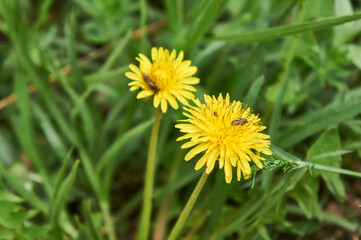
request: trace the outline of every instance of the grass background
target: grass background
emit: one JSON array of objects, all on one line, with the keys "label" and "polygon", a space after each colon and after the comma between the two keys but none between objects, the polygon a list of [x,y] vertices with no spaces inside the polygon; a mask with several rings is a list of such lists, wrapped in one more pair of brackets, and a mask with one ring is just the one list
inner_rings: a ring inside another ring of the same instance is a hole
[{"label": "grass background", "polygon": [[[0,239],[106,239],[113,222],[117,239],[134,239],[142,197],[143,181],[149,138],[155,110],[149,100],[138,101],[127,85],[129,81],[124,74],[139,52],[149,56],[151,47],[158,46],[185,51],[185,55],[198,69],[196,76],[201,79],[196,95],[230,93],[231,98],[246,103],[259,113],[271,137],[276,160],[291,161],[298,158],[313,163],[360,172],[361,140],[361,54],[360,39],[361,27],[360,0],[275,0],[271,1],[205,0],[132,1],[128,0],[43,0],[1,0],[0,5],[0,104]],[[225,184],[223,171],[215,170],[211,175],[182,233],[182,238],[197,239],[350,239],[360,234],[361,185],[357,178],[306,168],[287,168],[287,164],[275,163],[268,166],[269,171],[260,171],[253,180]],[[162,239],[166,237],[186,202],[201,173],[193,170],[196,160],[187,163],[183,160],[185,152],[175,140],[180,135],[174,127],[175,122],[182,117],[181,110],[169,110],[162,120],[158,148],[151,236],[155,239]]]}]

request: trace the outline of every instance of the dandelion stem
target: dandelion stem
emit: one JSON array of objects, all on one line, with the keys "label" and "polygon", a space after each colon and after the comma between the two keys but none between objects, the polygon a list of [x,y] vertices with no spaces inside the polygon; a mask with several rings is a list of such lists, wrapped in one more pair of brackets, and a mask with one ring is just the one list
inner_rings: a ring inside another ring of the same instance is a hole
[{"label": "dandelion stem", "polygon": [[176,240],[185,223],[202,189],[208,177],[208,173],[204,172],[197,184],[186,204],[179,217],[168,238],[168,240]]},{"label": "dandelion stem", "polygon": [[160,122],[162,115],[160,108],[157,108],[156,114],[154,123],[151,135],[149,148],[148,151],[147,164],[146,168],[145,183],[143,201],[141,216],[140,225],[138,229],[137,238],[139,240],[147,240],[148,238],[150,224],[152,204],[152,197],[154,181],[155,167],[155,159],[157,142]]}]

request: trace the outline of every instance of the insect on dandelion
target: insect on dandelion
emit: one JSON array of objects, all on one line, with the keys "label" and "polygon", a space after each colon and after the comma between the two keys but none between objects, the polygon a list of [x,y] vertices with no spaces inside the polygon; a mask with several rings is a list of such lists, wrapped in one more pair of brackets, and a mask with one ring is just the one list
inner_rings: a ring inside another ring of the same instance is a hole
[{"label": "insect on dandelion", "polygon": [[248,179],[251,173],[250,162],[254,162],[259,168],[263,167],[261,160],[265,160],[259,153],[270,155],[273,153],[269,150],[270,143],[269,136],[260,132],[267,127],[261,125],[259,116],[252,113],[250,108],[238,101],[230,102],[229,93],[224,100],[221,93],[218,98],[204,95],[205,102],[203,105],[198,99],[194,100],[195,106],[188,106],[183,108],[187,111],[183,113],[188,119],[180,120],[185,123],[175,125],[185,135],[178,138],[177,141],[189,139],[189,141],[183,144],[181,148],[192,148],[185,156],[186,161],[190,160],[200,153],[204,153],[197,162],[195,169],[198,170],[206,164],[206,173],[209,174],[214,168],[216,161],[218,161],[220,169],[224,168],[226,182],[230,183],[232,179],[232,167],[237,168],[237,180],[240,181],[242,174],[244,179]]},{"label": "insect on dandelion", "polygon": [[154,47],[151,52],[152,56],[152,62],[145,55],[141,54],[136,59],[140,62],[139,67],[132,64],[128,65],[132,72],[127,72],[125,75],[132,80],[128,85],[131,86],[130,91],[141,89],[137,96],[138,99],[154,95],[153,102],[155,108],[161,107],[163,113],[167,112],[168,102],[174,109],[178,109],[178,104],[176,100],[180,101],[184,105],[188,104],[187,99],[193,99],[194,97],[193,92],[197,91],[192,85],[199,83],[199,78],[193,77],[197,70],[196,66],[191,66],[191,60],[183,60],[184,54],[181,50],[177,57],[174,49],[170,54],[168,50],[161,47],[158,49]]}]

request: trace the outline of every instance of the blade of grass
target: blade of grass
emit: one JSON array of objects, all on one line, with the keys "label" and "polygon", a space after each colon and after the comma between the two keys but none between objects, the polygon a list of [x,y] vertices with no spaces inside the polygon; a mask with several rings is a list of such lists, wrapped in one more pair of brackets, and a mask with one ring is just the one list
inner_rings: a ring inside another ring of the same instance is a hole
[{"label": "blade of grass", "polygon": [[70,163],[72,152],[73,154],[74,147],[72,147],[68,152],[58,173],[56,177],[55,184],[54,192],[53,195],[53,199],[56,196],[64,177],[67,166],[68,168],[69,161]]},{"label": "blade of grass", "polygon": [[104,73],[109,71],[111,67],[117,59],[119,55],[123,52],[126,45],[127,45],[131,38],[132,34],[132,30],[130,28],[122,41],[117,43],[117,44],[104,64],[99,71],[100,74],[104,74]]},{"label": "blade of grass", "polygon": [[307,159],[306,161],[311,161],[320,159],[325,158],[338,156],[343,155],[349,153],[353,152],[352,151],[342,150],[336,150],[338,151],[329,152],[321,154],[308,158]]},{"label": "blade of grass", "polygon": [[165,5],[167,13],[168,24],[171,31],[177,33],[181,27],[183,20],[183,0],[165,0]]},{"label": "blade of grass", "polygon": [[[59,222],[59,217],[60,213],[63,209],[64,205],[65,205],[67,196],[71,188],[75,181],[76,176],[78,167],[80,162],[79,160],[76,160],[69,174],[59,186],[54,195],[52,200],[52,204],[50,206],[50,216],[51,222],[53,226],[54,227],[58,226]],[[63,162],[66,163],[66,161]]]},{"label": "blade of grass", "polygon": [[147,35],[146,30],[147,12],[147,1],[145,0],[141,0],[139,1],[140,13],[140,22],[141,36],[141,40],[140,49],[142,53],[146,52],[147,44]]},{"label": "blade of grass", "polygon": [[14,176],[11,172],[4,168],[3,164],[0,164],[0,176],[5,179],[8,184],[21,196],[30,204],[46,215],[47,215],[48,211],[48,208],[46,203],[44,202],[37,196],[32,192],[31,192],[26,189],[25,190],[24,184],[18,177]]},{"label": "blade of grass", "polygon": [[260,90],[264,83],[264,77],[263,75],[259,77],[252,83],[252,84],[245,98],[244,102],[251,108],[253,108],[256,100],[259,95]]},{"label": "blade of grass", "polygon": [[121,150],[123,146],[136,137],[145,132],[145,130],[151,126],[152,126],[153,122],[154,122],[154,118],[152,118],[142,123],[130,130],[121,135],[121,137],[116,140],[108,149],[102,156],[99,161],[97,167],[97,172],[99,173],[109,162],[110,161],[114,160],[113,158],[120,153]]},{"label": "blade of grass", "polygon": [[41,107],[41,106],[37,104],[34,102],[32,105],[34,111],[34,115],[36,116],[47,140],[52,147],[59,159],[64,159],[67,153],[65,144],[62,138],[59,134],[50,120],[48,116]]},{"label": "blade of grass", "polygon": [[281,82],[281,86],[276,100],[275,104],[274,104],[269,126],[269,134],[271,138],[272,142],[276,144],[278,140],[277,136],[278,134],[278,129],[280,124],[281,118],[281,113],[283,100],[287,85],[288,85],[290,78],[290,77],[286,75],[288,74],[291,63],[294,57],[295,50],[298,40],[297,38],[294,38],[291,44],[290,49],[287,54],[283,69],[280,75],[279,76],[279,81]]},{"label": "blade of grass", "polygon": [[85,83],[80,69],[77,63],[76,44],[73,38],[73,32],[70,26],[70,25],[74,25],[74,16],[75,15],[71,14],[71,19],[72,19],[70,24],[66,24],[64,30],[67,43],[67,54],[71,70],[70,74],[72,75],[75,82],[82,91],[85,87]]},{"label": "blade of grass", "polygon": [[330,17],[319,20],[283,26],[274,27],[266,29],[251,31],[251,32],[223,34],[209,38],[207,41],[216,41],[223,40],[229,42],[256,43],[254,42],[268,41],[287,36],[308,31],[320,30],[326,28],[361,19],[361,12],[356,14],[338,17]]},{"label": "blade of grass", "polygon": [[93,238],[91,239],[98,240],[102,240],[100,233],[101,230],[96,228],[96,225],[93,219],[92,213],[91,210],[91,203],[88,199],[88,201],[85,201],[82,205],[82,210],[84,217],[85,215],[85,220],[86,224],[85,225],[89,230],[90,234]]},{"label": "blade of grass", "polygon": [[84,77],[85,81],[89,84],[93,84],[105,82],[109,81],[109,80],[118,78],[123,77],[125,72],[129,70],[129,67],[127,66],[123,66],[114,70],[110,70],[105,72],[98,72],[88,75]]},{"label": "blade of grass", "polygon": [[320,109],[310,113],[303,117],[301,117],[302,121],[298,121],[302,124],[291,128],[283,132],[279,136],[279,145],[283,148],[288,148],[308,137],[316,133],[321,130],[343,121],[351,118],[355,116],[361,112],[360,103],[361,105],[361,99],[356,99],[356,100],[345,102]]},{"label": "blade of grass", "polygon": [[[201,10],[192,16],[196,17],[190,21],[193,23],[188,34],[187,35],[185,46],[181,47],[184,49],[189,47],[200,39],[209,29],[216,20],[219,13],[219,9],[222,2],[221,0],[211,0],[207,1],[203,1],[206,5],[199,9]],[[198,2],[196,1],[193,3],[195,4]]]},{"label": "blade of grass", "polygon": [[20,112],[20,118],[21,122],[16,121],[14,119],[13,123],[19,140],[25,152],[29,158],[32,164],[34,165],[41,176],[46,192],[50,197],[52,190],[50,178],[43,163],[45,162],[42,158],[35,140],[36,138],[35,134],[34,125],[31,119],[30,106],[30,100],[27,92],[26,85],[26,81],[24,77],[18,71],[15,75],[15,92],[18,98],[17,104],[16,104]]}]

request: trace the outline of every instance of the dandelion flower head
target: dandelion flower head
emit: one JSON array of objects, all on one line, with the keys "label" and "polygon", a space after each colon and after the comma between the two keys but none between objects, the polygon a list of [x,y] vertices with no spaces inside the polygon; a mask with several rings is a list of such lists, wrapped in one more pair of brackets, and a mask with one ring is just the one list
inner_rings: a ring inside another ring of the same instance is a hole
[{"label": "dandelion flower head", "polygon": [[197,99],[194,100],[195,106],[188,106],[183,108],[187,111],[183,113],[188,119],[181,120],[183,123],[175,125],[184,135],[176,139],[179,141],[188,139],[188,141],[182,145],[182,148],[192,148],[185,156],[186,161],[190,160],[200,153],[204,153],[197,162],[195,169],[198,170],[206,164],[206,173],[210,173],[213,169],[218,159],[220,169],[224,168],[226,182],[230,183],[232,179],[232,167],[237,168],[237,179],[239,182],[243,173],[244,179],[248,179],[251,173],[250,162],[254,162],[259,168],[263,167],[261,160],[265,160],[259,153],[270,155],[273,153],[269,150],[270,143],[269,136],[260,132],[267,127],[261,125],[259,115],[252,114],[250,108],[238,101],[230,102],[229,93],[224,100],[221,93],[218,98],[204,95],[205,103],[203,104]]},{"label": "dandelion flower head", "polygon": [[128,65],[132,72],[127,72],[125,75],[132,80],[129,84],[131,92],[141,88],[141,90],[137,95],[138,99],[154,95],[153,100],[154,107],[157,108],[159,104],[163,113],[167,112],[168,102],[174,109],[178,109],[178,104],[176,100],[180,101],[184,105],[188,104],[187,99],[193,99],[194,97],[193,92],[197,91],[192,85],[199,83],[199,78],[193,77],[191,76],[196,73],[197,68],[191,65],[191,60],[183,60],[184,54],[181,50],[177,57],[174,49],[170,54],[168,50],[161,47],[158,49],[154,47],[151,52],[152,58],[151,62],[145,55],[141,54],[136,59],[140,62],[139,67],[132,64]]}]

